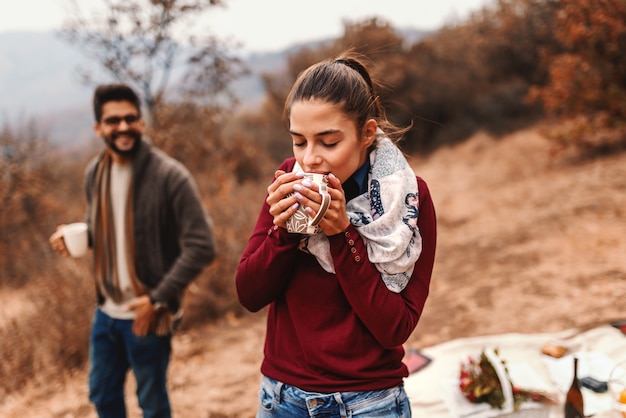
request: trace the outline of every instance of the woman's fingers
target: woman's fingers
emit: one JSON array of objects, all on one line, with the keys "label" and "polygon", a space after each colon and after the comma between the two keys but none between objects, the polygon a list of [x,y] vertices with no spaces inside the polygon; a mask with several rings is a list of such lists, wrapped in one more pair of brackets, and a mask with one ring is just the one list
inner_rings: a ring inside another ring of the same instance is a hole
[{"label": "woman's fingers", "polygon": [[[316,216],[323,202],[323,197],[319,192],[318,185],[291,172],[285,172],[277,169],[274,181],[267,187],[268,195],[266,201],[270,207],[269,212],[274,218],[274,224],[284,227],[286,222],[295,212],[299,206],[303,206],[311,218]],[[322,221],[330,231],[335,232],[349,223],[346,212],[345,196],[340,180],[331,173],[328,177],[328,185],[327,190],[330,197],[330,203]]]}]

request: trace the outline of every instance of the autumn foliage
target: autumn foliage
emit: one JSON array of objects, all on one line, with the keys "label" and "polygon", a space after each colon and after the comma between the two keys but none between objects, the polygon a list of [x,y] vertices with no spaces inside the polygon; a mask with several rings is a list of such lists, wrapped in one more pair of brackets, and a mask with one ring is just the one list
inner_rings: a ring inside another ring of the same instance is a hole
[{"label": "autumn foliage", "polygon": [[[263,110],[265,129],[280,133],[279,115],[289,88],[299,73],[314,62],[333,56],[350,47],[370,57],[374,75],[387,86],[379,93],[392,121],[402,126],[412,126],[402,147],[409,152],[426,152],[464,139],[480,128],[495,134],[504,133],[547,116],[573,117],[585,114],[588,119],[607,112],[601,124],[618,125],[625,120],[624,105],[626,94],[626,62],[620,52],[625,50],[626,29],[625,2],[621,0],[499,0],[491,3],[464,22],[447,26],[412,42],[385,22],[375,18],[361,22],[347,22],[343,37],[315,48],[303,48],[291,54],[287,69],[279,74],[266,74],[265,79],[268,96]],[[274,143],[268,143],[273,155],[286,155],[290,150]],[[572,140],[584,142],[585,138],[573,131]]]},{"label": "autumn foliage", "polygon": [[559,43],[555,50],[546,51],[544,63],[549,73],[549,78],[544,86],[535,87],[531,95],[541,100],[547,110],[561,115],[574,116],[583,113],[607,112],[611,118],[622,120],[626,119],[626,60],[623,55],[626,50],[626,2],[622,0],[560,0],[555,19],[555,35]]}]

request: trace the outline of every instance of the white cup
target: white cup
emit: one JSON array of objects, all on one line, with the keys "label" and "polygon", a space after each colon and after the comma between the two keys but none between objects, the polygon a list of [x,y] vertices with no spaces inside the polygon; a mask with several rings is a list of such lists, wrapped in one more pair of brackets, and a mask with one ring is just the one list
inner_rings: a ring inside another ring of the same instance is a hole
[{"label": "white cup", "polygon": [[613,370],[610,373],[608,381],[608,389],[611,399],[611,406],[615,417],[622,417],[626,416],[626,404],[625,400],[626,396],[626,362],[620,362],[614,366]]},{"label": "white cup", "polygon": [[326,174],[310,173],[304,173],[304,179],[308,179],[309,181],[318,185],[319,192],[322,197],[321,205],[314,218],[310,217],[301,204],[294,214],[286,223],[287,231],[291,233],[314,234],[321,232],[321,229],[318,224],[323,218],[330,204],[330,195],[328,192],[328,178]]},{"label": "white cup", "polygon": [[62,228],[62,234],[65,245],[72,257],[80,257],[86,254],[88,247],[88,239],[87,224],[82,222],[68,224]]}]

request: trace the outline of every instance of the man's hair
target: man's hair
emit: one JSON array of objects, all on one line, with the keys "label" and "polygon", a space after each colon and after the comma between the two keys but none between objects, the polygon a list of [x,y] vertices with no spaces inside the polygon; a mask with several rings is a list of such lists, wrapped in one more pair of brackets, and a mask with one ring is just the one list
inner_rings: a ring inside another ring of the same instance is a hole
[{"label": "man's hair", "polygon": [[124,84],[118,84],[111,84],[101,85],[96,88],[93,98],[93,109],[96,122],[100,122],[102,117],[102,112],[104,104],[111,101],[127,101],[134,105],[137,109],[139,117],[141,114],[141,103],[139,97],[132,88]]}]

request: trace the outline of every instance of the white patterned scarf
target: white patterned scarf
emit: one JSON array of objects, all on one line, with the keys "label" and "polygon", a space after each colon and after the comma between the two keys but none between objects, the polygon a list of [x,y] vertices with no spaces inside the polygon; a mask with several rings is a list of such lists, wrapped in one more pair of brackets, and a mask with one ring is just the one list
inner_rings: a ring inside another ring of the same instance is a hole
[{"label": "white patterned scarf", "polygon": [[[416,176],[398,147],[379,129],[375,149],[369,155],[371,165],[368,175],[368,191],[352,199],[345,205],[350,221],[354,225],[365,242],[370,261],[374,263],[388,289],[398,294],[405,288],[413,272],[414,266],[421,253],[422,243],[417,224],[419,210],[418,188]],[[300,248],[314,255],[323,269],[331,273],[335,273],[328,237],[323,232],[302,238]],[[297,163],[293,171],[301,170]]]}]

